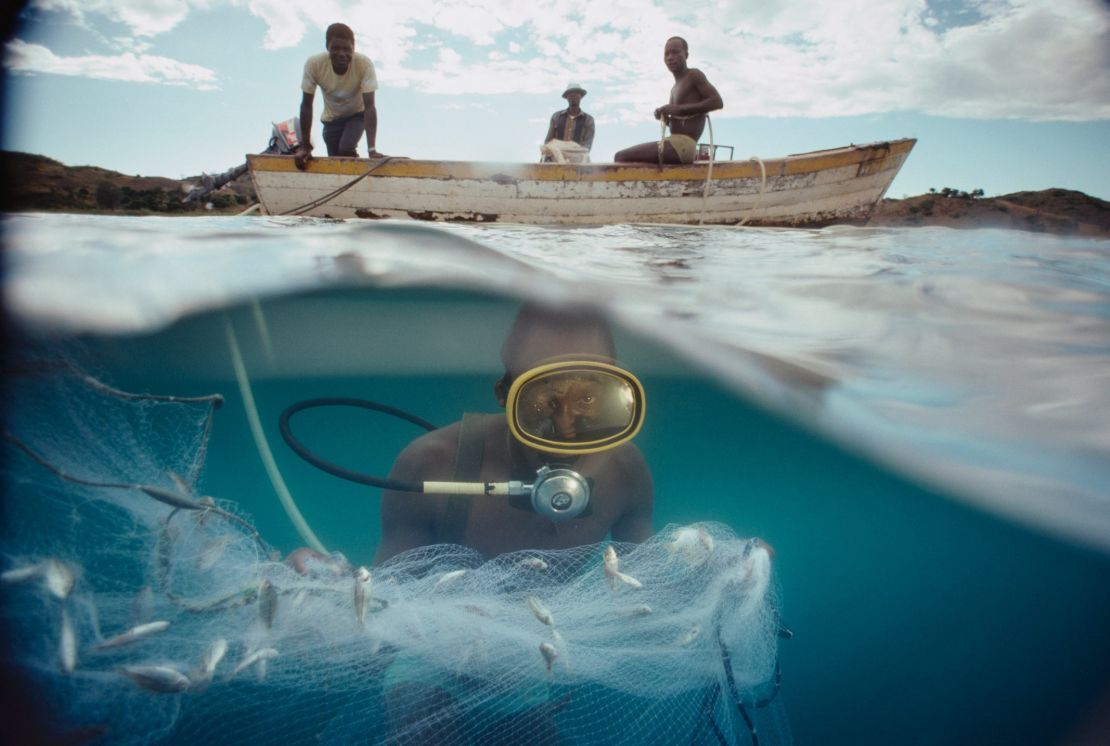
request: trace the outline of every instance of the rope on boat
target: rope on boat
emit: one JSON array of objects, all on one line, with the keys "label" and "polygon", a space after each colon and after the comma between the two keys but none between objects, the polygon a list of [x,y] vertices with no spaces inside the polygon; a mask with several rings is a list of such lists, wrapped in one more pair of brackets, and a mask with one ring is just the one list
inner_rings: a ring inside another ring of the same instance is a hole
[{"label": "rope on boat", "polygon": [[703,224],[706,210],[708,193],[712,176],[713,164],[715,160],[715,151],[713,131],[710,115],[706,114],[706,121],[708,126],[709,136],[709,162],[707,170],[706,182],[703,188],[702,205],[698,223],[699,225]]},{"label": "rope on boat", "polygon": [[766,183],[766,170],[765,165],[761,159],[757,156],[751,156],[748,161],[756,161],[760,167],[761,175],[761,186],[759,194],[747,217],[740,221],[737,226],[744,226],[752,216],[761,203],[765,191]]},{"label": "rope on boat", "polygon": [[[705,116],[709,132],[709,160],[706,179],[704,185],[698,225],[703,225],[707,206],[707,199],[711,181],[715,156],[714,138],[711,118],[707,112]],[[658,157],[660,168],[663,164],[664,145],[666,141],[667,119],[660,119],[661,135],[658,146]],[[671,119],[690,119],[693,115],[683,117],[672,116]]]},{"label": "rope on boat", "polygon": [[378,168],[394,158],[388,156],[381,159],[375,164],[369,167],[366,171],[339,188],[317,199],[282,213],[280,215],[302,215],[306,212],[322,205],[345,192],[367,177]]}]

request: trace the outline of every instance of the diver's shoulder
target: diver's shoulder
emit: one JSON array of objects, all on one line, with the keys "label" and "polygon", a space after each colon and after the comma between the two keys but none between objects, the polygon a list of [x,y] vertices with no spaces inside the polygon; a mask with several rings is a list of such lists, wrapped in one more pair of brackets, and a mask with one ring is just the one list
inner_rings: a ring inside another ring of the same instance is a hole
[{"label": "diver's shoulder", "polygon": [[402,457],[409,455],[454,453],[458,440],[461,422],[456,422],[427,432],[411,441],[402,452]]},{"label": "diver's shoulder", "polygon": [[412,440],[401,452],[395,463],[401,467],[441,462],[445,459],[449,458],[453,461],[457,447],[459,423],[452,424],[430,431]]},{"label": "diver's shoulder", "polygon": [[648,468],[646,460],[642,452],[635,443],[627,442],[612,450],[611,458],[615,461],[617,466],[624,469],[647,470]]}]

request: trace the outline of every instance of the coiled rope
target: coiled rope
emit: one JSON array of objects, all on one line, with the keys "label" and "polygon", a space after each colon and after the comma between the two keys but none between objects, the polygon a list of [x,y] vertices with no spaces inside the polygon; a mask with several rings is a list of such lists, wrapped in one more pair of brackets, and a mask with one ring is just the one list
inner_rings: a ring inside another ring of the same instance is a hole
[{"label": "coiled rope", "polygon": [[302,215],[306,212],[322,205],[340,195],[348,190],[364,179],[381,166],[395,158],[386,156],[382,158],[376,163],[370,166],[366,171],[342,186],[331,192],[321,197],[280,214],[282,215]]},{"label": "coiled rope", "polygon": [[[707,113],[705,116],[709,134],[709,157],[705,182],[703,189],[698,225],[703,225],[707,207],[707,200],[713,173],[713,166],[715,162],[715,146],[712,122],[710,117]],[[739,226],[745,225],[752,216],[761,203],[766,187],[766,166],[758,156],[753,156],[748,160],[757,162],[760,168],[761,176],[761,184],[759,194],[748,215],[739,222]],[[671,119],[689,119],[696,114],[684,117],[674,116],[660,120],[661,128],[661,134],[658,146],[658,157],[660,168],[663,164],[663,156],[668,124]]]},{"label": "coiled rope", "polygon": [[757,156],[751,156],[748,161],[756,161],[760,167],[761,175],[761,185],[759,194],[748,215],[739,222],[737,226],[742,226],[746,224],[760,205],[765,191],[766,183],[766,167],[762,160]]}]

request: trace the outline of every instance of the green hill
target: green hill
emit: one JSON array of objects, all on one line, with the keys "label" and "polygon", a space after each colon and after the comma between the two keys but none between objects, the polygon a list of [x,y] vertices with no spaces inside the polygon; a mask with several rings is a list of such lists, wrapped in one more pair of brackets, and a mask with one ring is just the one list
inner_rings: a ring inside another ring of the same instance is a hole
[{"label": "green hill", "polygon": [[3,206],[6,211],[98,212],[128,214],[188,214],[237,213],[257,201],[249,176],[242,177],[208,196],[213,210],[208,210],[205,203],[183,203],[182,199],[198,178],[180,180],[158,177],[130,176],[94,166],[68,166],[44,156],[17,152],[0,151],[0,170],[3,174],[6,193]]}]

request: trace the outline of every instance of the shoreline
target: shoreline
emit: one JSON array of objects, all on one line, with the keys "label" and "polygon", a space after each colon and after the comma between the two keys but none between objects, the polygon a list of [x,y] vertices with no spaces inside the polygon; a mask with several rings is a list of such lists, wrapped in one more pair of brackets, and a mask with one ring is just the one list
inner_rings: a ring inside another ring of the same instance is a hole
[{"label": "shoreline", "polygon": [[1110,238],[1110,203],[1074,190],[1055,188],[1032,192],[1021,192],[993,197],[972,196],[966,193],[949,190],[899,199],[882,199],[866,225],[873,227],[920,227],[937,226],[961,229],[978,228],[1000,228],[1052,234],[1099,238]]},{"label": "shoreline", "polygon": [[[70,167],[44,156],[0,150],[0,171],[4,176],[3,211],[134,216],[235,216],[259,201],[247,173],[212,194],[205,203],[182,203],[182,198],[191,186],[201,181],[202,176],[179,179],[127,175],[97,167],[83,166]],[[1056,188],[988,197],[945,188],[940,191],[901,199],[881,199],[865,226],[870,227],[901,227],[1000,228],[1069,236],[1110,239],[1110,203],[1075,190]]]}]

